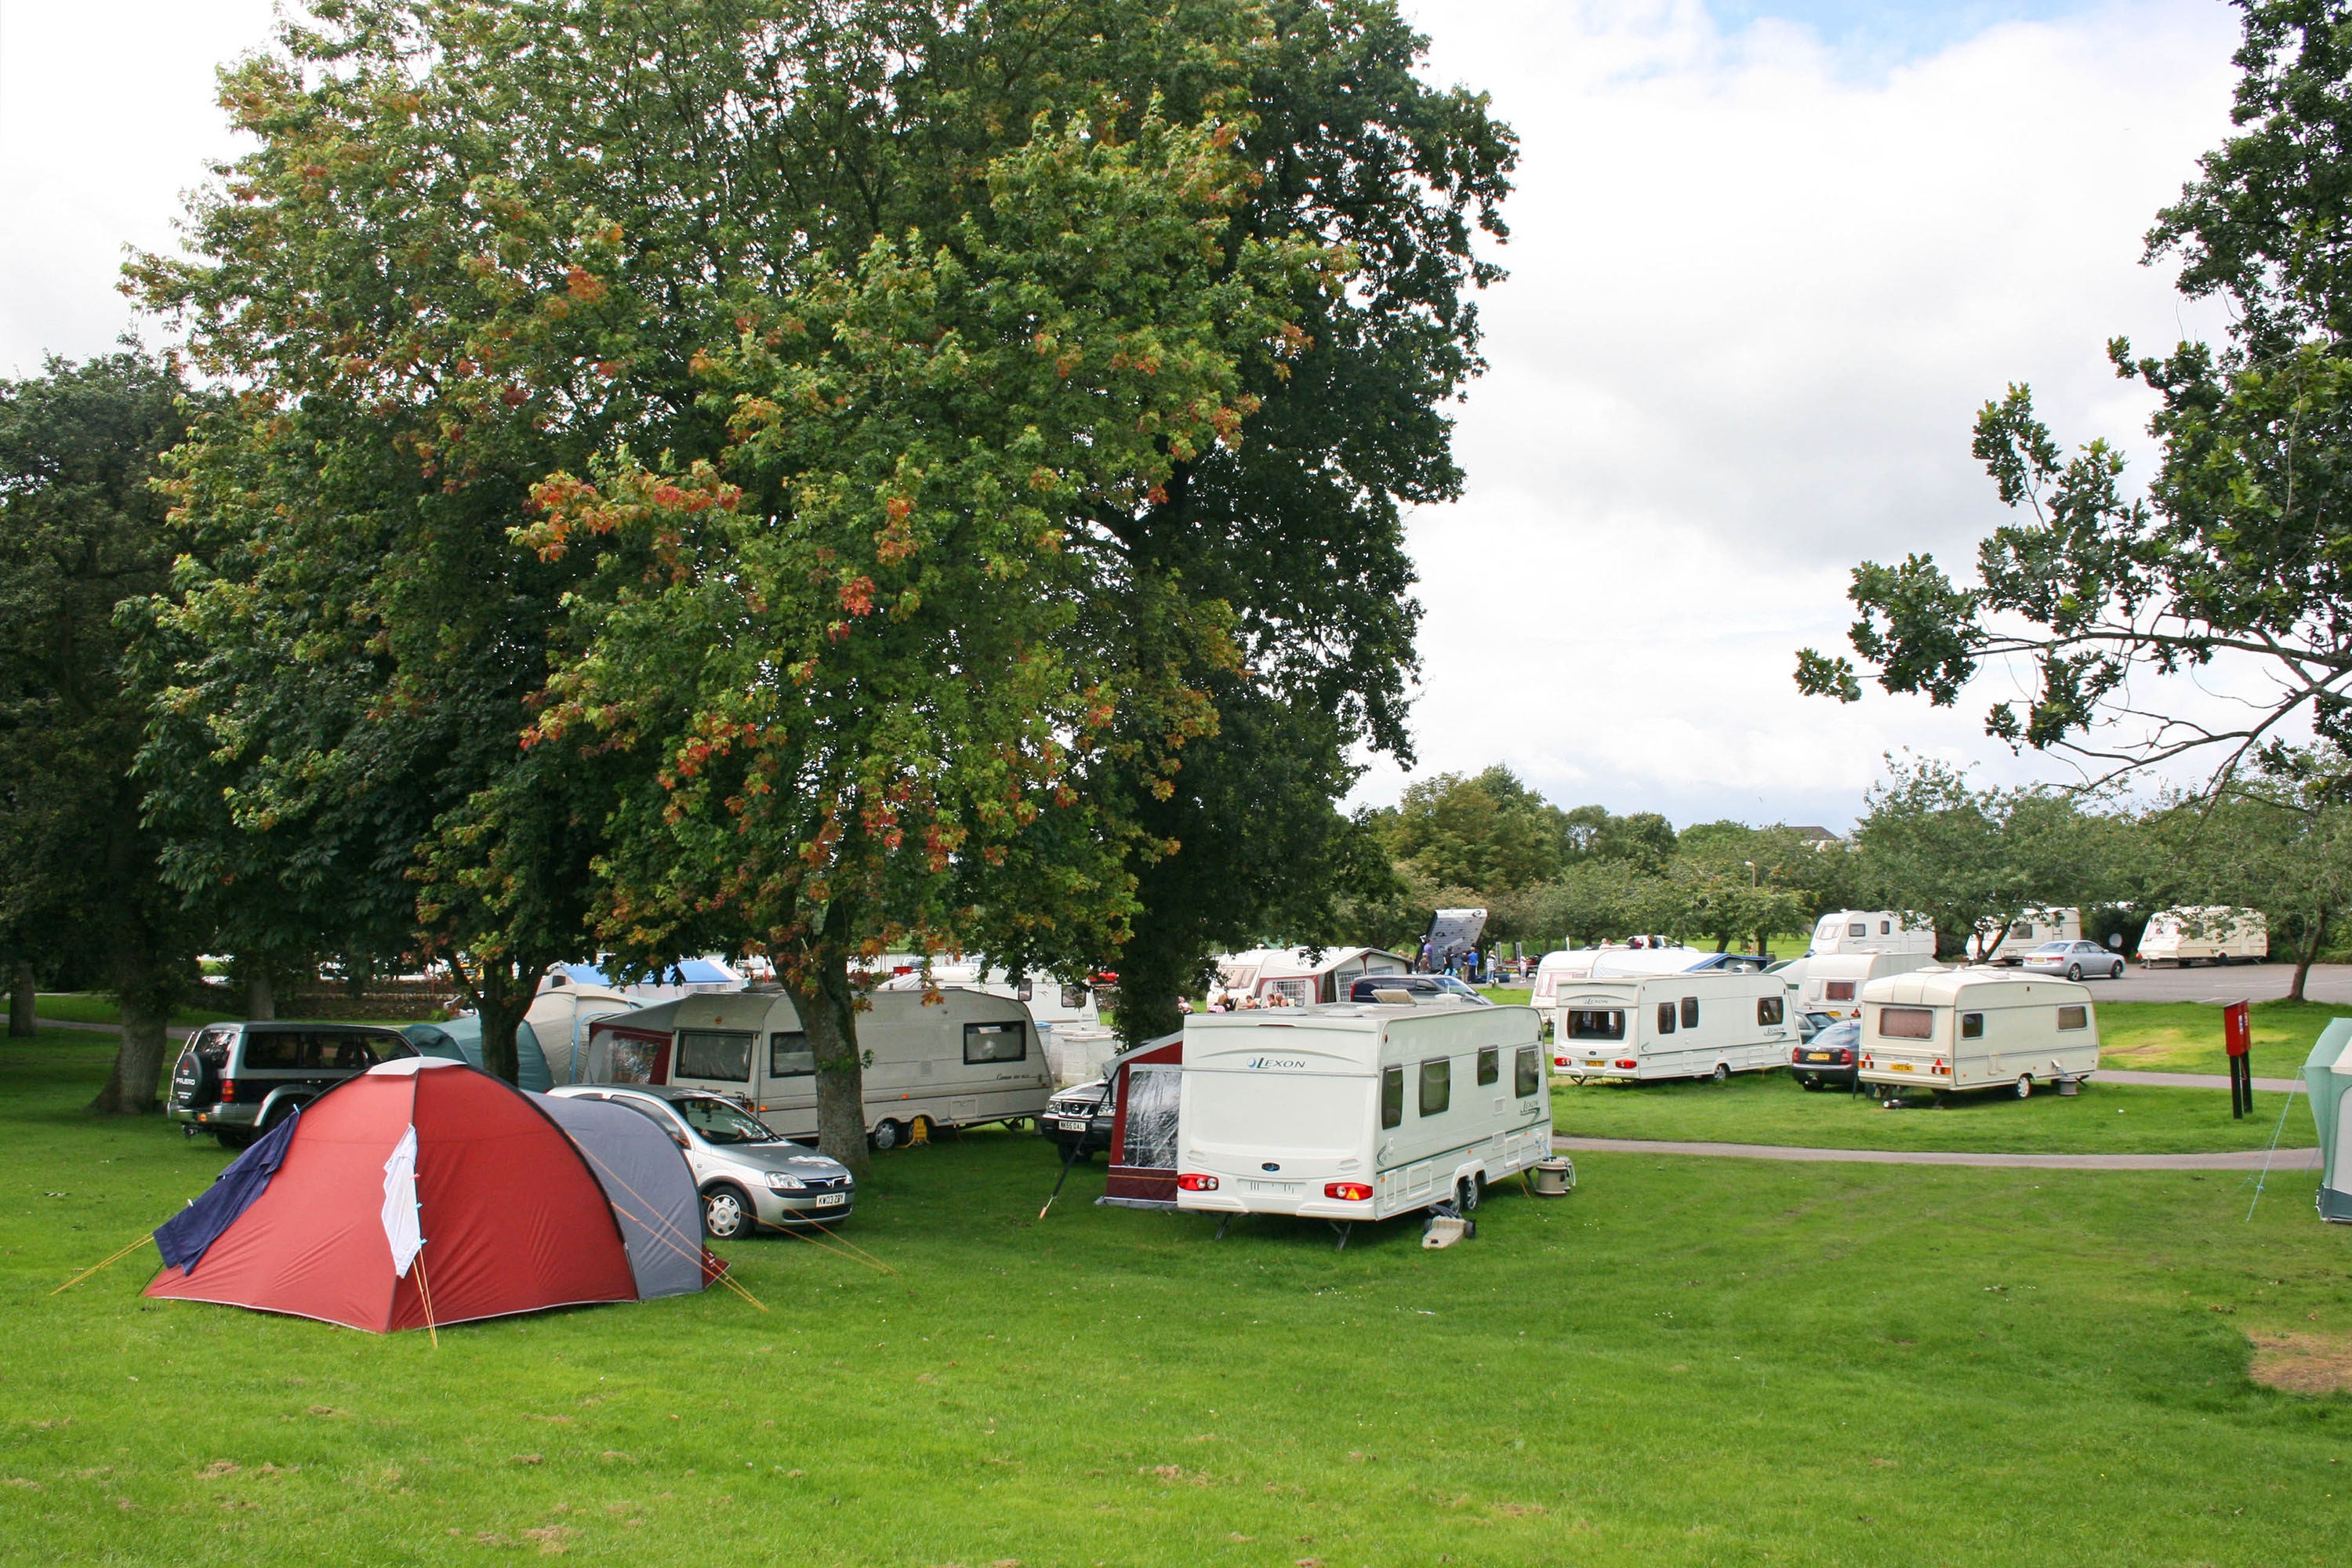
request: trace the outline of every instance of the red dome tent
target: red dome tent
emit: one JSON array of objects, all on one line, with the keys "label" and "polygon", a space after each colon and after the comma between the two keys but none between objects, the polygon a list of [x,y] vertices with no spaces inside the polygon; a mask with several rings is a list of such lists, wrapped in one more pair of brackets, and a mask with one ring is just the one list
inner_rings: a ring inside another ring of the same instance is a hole
[{"label": "red dome tent", "polygon": [[[209,1223],[173,1238],[164,1255],[173,1260],[146,1289],[146,1295],[204,1300],[316,1319],[379,1333],[590,1302],[640,1299],[615,1210],[574,1141],[530,1100],[495,1078],[444,1059],[400,1058],[344,1082],[302,1110],[274,1151],[257,1143],[247,1156],[278,1157],[275,1169],[251,1172],[241,1188],[224,1173]],[[202,1222],[205,1199],[184,1217]]]}]

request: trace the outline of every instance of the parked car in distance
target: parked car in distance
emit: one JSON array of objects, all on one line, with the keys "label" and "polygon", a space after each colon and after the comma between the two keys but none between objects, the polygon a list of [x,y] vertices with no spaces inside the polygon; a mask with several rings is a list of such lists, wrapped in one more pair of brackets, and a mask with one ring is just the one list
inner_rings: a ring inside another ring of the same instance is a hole
[{"label": "parked car in distance", "polygon": [[2116,980],[2123,975],[2126,965],[2122,955],[2086,939],[2047,942],[2027,952],[2020,961],[2021,967],[2032,971],[2061,974],[2069,981],[2081,982],[2087,977],[2101,976]]},{"label": "parked car in distance", "polygon": [[845,1166],[807,1146],[791,1142],[734,1102],[701,1090],[668,1085],[567,1085],[551,1091],[556,1097],[602,1100],[634,1110],[661,1126],[684,1152],[701,1197],[706,1232],[714,1239],[732,1239],[754,1234],[762,1226],[781,1228],[847,1218],[855,1205],[855,1179]]},{"label": "parked car in distance", "polygon": [[1039,1132],[1066,1156],[1076,1144],[1074,1161],[1081,1163],[1097,1152],[1110,1149],[1115,1116],[1111,1085],[1107,1079],[1098,1079],[1060,1090],[1053,1096],[1045,1113],[1038,1120]]},{"label": "parked car in distance", "polygon": [[1796,1020],[1801,1042],[1811,1040],[1822,1031],[1839,1023],[1840,1019],[1835,1014],[1822,1011],[1802,1011],[1798,1014]]},{"label": "parked car in distance", "polygon": [[1350,983],[1348,1001],[1360,1004],[1377,1004],[1379,991],[1402,991],[1418,1003],[1441,997],[1450,997],[1475,1005],[1494,1005],[1494,1002],[1452,974],[1414,973],[1366,975]]},{"label": "parked car in distance", "polygon": [[1807,1091],[1817,1091],[1826,1087],[1852,1087],[1857,1073],[1861,1024],[1859,1019],[1835,1020],[1791,1050],[1790,1069],[1792,1078]]},{"label": "parked car in distance", "polygon": [[174,1064],[167,1100],[168,1114],[192,1137],[211,1131],[223,1147],[241,1150],[329,1089],[386,1060],[419,1054],[399,1032],[386,1027],[293,1021],[257,1021],[210,1025],[190,1035]]}]

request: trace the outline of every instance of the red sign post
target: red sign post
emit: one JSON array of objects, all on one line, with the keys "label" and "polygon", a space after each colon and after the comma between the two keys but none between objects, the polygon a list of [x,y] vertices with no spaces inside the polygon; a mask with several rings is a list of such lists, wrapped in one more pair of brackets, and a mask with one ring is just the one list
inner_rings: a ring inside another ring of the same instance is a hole
[{"label": "red sign post", "polygon": [[2250,1053],[2251,1047],[2250,1004],[2244,1000],[2228,1005],[2224,1009],[2225,1049],[2228,1056],[2233,1119],[2242,1119],[2253,1110]]}]

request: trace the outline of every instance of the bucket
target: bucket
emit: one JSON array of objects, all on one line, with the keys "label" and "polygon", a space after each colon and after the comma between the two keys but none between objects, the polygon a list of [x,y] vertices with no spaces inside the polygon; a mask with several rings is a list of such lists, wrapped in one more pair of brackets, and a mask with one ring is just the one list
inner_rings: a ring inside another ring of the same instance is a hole
[{"label": "bucket", "polygon": [[2071,1077],[2060,1078],[2058,1084],[2058,1092],[2061,1097],[2075,1097],[2079,1095],[2080,1079]]},{"label": "bucket", "polygon": [[1553,1157],[1538,1163],[1532,1168],[1533,1190],[1537,1195],[1545,1196],[1567,1195],[1574,1190],[1576,1180],[1572,1161],[1563,1157]]}]

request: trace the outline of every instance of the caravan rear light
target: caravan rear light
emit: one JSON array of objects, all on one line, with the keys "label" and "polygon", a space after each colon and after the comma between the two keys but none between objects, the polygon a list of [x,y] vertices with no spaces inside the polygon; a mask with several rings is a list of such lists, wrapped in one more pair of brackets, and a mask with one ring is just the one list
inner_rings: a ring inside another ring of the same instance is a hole
[{"label": "caravan rear light", "polygon": [[1555,1067],[1564,1068],[1572,1066],[1572,1058],[1565,1056],[1557,1056],[1553,1058]]},{"label": "caravan rear light", "polygon": [[1614,1067],[1620,1069],[1632,1070],[1637,1068],[1638,1065],[1637,1061],[1633,1059],[1621,1059],[1614,1062]]},{"label": "caravan rear light", "polygon": [[1931,1070],[1933,1074],[1948,1076],[1950,1071],[1949,1066],[1938,1058],[1934,1064]]},{"label": "caravan rear light", "polygon": [[1374,1193],[1370,1185],[1357,1182],[1334,1182],[1327,1184],[1324,1189],[1327,1197],[1342,1201],[1355,1202],[1370,1200]]},{"label": "caravan rear light", "polygon": [[236,1099],[236,1079],[225,1079],[220,1081],[218,1100],[220,1103],[233,1103]]},{"label": "caravan rear light", "polygon": [[1179,1176],[1178,1186],[1184,1191],[1201,1192],[1216,1191],[1219,1184],[1217,1176],[1199,1173],[1183,1173]]}]

